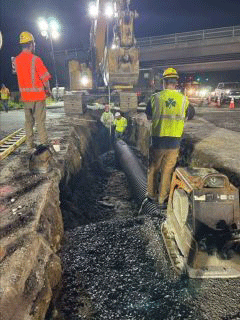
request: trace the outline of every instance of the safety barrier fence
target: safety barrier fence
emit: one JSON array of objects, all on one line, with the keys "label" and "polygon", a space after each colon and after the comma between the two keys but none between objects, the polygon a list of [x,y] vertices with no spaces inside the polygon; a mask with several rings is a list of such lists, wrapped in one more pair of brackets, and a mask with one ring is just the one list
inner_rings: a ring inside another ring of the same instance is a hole
[{"label": "safety barrier fence", "polygon": [[203,40],[223,38],[229,38],[236,37],[240,36],[240,25],[237,26],[227,27],[211,29],[201,30],[189,32],[177,33],[168,35],[148,37],[142,38],[137,39],[137,46],[140,47],[156,46],[168,44],[174,44],[184,42]]},{"label": "safety barrier fence", "polygon": [[[237,26],[209,29],[187,32],[170,34],[170,35],[155,36],[151,37],[137,38],[137,47],[144,48],[144,47],[164,45],[167,44],[173,44],[192,41],[206,40],[210,39],[229,38],[240,37],[240,25]],[[76,48],[72,49],[69,49],[57,51],[56,50],[55,55],[60,57],[63,56],[71,57],[72,59],[79,58],[79,54],[86,54],[87,50],[80,48]]]}]

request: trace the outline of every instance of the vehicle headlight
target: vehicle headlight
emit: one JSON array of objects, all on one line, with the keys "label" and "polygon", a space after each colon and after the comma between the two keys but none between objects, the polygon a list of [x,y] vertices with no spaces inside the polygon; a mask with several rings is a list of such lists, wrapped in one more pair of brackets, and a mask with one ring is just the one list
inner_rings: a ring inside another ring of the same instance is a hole
[{"label": "vehicle headlight", "polygon": [[204,89],[202,89],[202,91],[201,89],[199,93],[201,97],[203,97],[207,95],[208,94],[208,90]]},{"label": "vehicle headlight", "polygon": [[226,90],[226,94],[229,94],[230,92],[230,90]]}]

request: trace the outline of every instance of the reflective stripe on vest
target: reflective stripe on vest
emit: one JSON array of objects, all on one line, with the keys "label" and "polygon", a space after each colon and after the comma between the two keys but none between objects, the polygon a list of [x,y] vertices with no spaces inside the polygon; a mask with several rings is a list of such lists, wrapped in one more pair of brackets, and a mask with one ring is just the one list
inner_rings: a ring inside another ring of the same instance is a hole
[{"label": "reflective stripe on vest", "polygon": [[[46,99],[46,96],[44,84],[44,80],[48,80],[49,76],[50,76],[46,69],[41,60],[39,64],[40,66],[39,73],[37,70],[37,66],[39,57],[36,56],[29,52],[23,52],[18,56],[17,56],[15,60],[17,75],[18,76],[19,90],[21,94],[21,99],[24,101],[40,101]],[[45,70],[42,69],[45,68]]]},{"label": "reflective stripe on vest", "polygon": [[43,92],[44,91],[44,87],[39,87],[41,88],[21,88],[19,89],[21,93],[22,92]]},{"label": "reflective stripe on vest", "polygon": [[38,57],[34,56],[32,57],[31,70],[31,75],[32,83],[32,87],[35,87],[35,70],[36,58]]}]

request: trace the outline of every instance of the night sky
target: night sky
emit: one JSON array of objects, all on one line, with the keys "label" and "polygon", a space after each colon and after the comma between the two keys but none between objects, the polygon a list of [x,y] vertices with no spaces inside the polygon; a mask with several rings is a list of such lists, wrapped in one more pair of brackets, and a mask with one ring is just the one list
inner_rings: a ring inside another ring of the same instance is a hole
[{"label": "night sky", "polygon": [[[4,40],[4,44],[0,54],[0,83],[4,82],[12,90],[16,89],[16,85],[15,76],[11,74],[11,56],[16,56],[20,50],[18,43],[19,35],[22,31],[29,31],[35,36],[36,44],[36,54],[42,57],[51,72],[52,66],[49,58],[50,44],[39,33],[37,25],[37,18],[41,16],[48,17],[54,16],[62,24],[61,39],[54,43],[55,50],[78,48],[82,45],[87,51],[89,38],[90,20],[87,13],[87,5],[90,0],[44,0],[40,1],[28,0],[0,0],[0,29],[3,33]],[[168,34],[178,32],[191,31],[209,28],[233,26],[234,25],[240,25],[240,0],[132,0],[130,8],[138,11],[140,17],[136,20],[135,29],[136,37],[141,37]]]}]

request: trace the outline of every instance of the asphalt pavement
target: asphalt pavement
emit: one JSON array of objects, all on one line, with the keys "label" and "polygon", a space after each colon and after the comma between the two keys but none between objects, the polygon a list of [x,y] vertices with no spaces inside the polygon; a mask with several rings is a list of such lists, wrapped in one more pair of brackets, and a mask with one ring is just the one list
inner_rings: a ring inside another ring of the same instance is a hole
[{"label": "asphalt pavement", "polygon": [[212,123],[218,127],[221,128],[227,129],[233,131],[240,132],[240,108],[232,109],[226,108],[216,108],[212,107],[208,108],[202,107],[196,107],[196,115]]},{"label": "asphalt pavement", "polygon": [[[3,111],[0,112],[0,139],[1,139],[7,135],[19,129],[20,128],[24,127],[25,116],[24,115],[24,110],[20,109],[22,110],[11,110],[7,113]],[[63,107],[60,105],[53,105],[47,107],[47,119],[55,119],[59,117],[61,117],[64,112]]]}]

